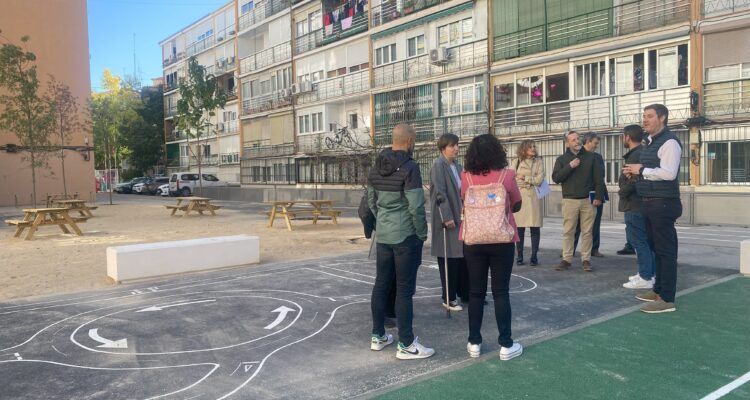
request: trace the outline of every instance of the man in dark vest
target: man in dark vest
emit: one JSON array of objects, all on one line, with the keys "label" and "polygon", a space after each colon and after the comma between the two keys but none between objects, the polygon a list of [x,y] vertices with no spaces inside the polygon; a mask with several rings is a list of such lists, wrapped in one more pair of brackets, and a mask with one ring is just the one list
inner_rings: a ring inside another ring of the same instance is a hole
[{"label": "man in dark vest", "polygon": [[637,299],[648,302],[640,310],[647,313],[659,313],[675,311],[678,244],[675,222],[682,214],[682,207],[678,179],[682,149],[679,139],[667,128],[668,120],[668,110],[663,104],[653,104],[644,108],[643,119],[644,131],[648,134],[641,155],[639,164],[626,164],[622,172],[627,176],[637,177],[636,188],[637,192],[642,198],[642,214],[645,220],[649,246],[653,249],[656,257],[655,280],[653,289],[636,296]]}]

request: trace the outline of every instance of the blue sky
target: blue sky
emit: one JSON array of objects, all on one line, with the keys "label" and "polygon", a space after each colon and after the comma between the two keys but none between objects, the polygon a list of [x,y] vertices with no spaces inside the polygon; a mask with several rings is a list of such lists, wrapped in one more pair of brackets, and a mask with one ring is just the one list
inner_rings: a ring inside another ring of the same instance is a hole
[{"label": "blue sky", "polygon": [[102,74],[105,68],[109,68],[116,76],[133,75],[133,56],[135,47],[136,68],[142,83],[150,83],[151,79],[162,75],[161,51],[158,42],[229,2],[229,0],[87,0],[88,8],[89,46],[92,90],[98,91]]}]

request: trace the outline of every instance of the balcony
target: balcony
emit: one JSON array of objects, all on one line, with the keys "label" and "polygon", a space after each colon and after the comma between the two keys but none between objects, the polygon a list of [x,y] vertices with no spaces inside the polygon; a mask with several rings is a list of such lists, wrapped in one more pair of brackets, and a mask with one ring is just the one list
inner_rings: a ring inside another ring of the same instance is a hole
[{"label": "balcony", "polygon": [[370,87],[369,80],[369,70],[364,70],[353,73],[312,83],[313,90],[310,92],[297,94],[297,101],[300,105],[334,98],[342,96],[349,96],[361,93],[367,93]]},{"label": "balcony", "polygon": [[231,134],[235,134],[239,132],[239,120],[234,120],[226,121],[222,124],[224,124],[224,129],[223,133],[228,135]]},{"label": "balcony", "polygon": [[340,19],[339,21],[329,25],[330,28],[323,27],[323,37],[321,42],[321,46],[329,44],[344,38],[352,36],[368,30],[368,13],[365,11],[355,14],[352,18],[351,25],[345,29],[343,21],[347,19]]},{"label": "balcony", "polygon": [[260,113],[284,107],[291,106],[292,102],[291,96],[286,97],[282,96],[280,91],[267,95],[242,101],[242,116],[247,116],[253,114]]},{"label": "balcony", "polygon": [[320,47],[323,39],[323,29],[318,29],[304,35],[300,36],[295,39],[295,56],[303,53],[314,49]]},{"label": "balcony", "polygon": [[[690,0],[641,0],[586,13],[559,20],[550,20],[545,24],[494,37],[493,43],[494,61],[509,59],[566,47],[601,39],[620,36],[642,31],[659,28],[676,23],[689,21],[690,11]],[[561,12],[556,10],[556,15]]]},{"label": "balcony", "polygon": [[243,158],[249,159],[263,157],[269,157],[289,155],[294,154],[294,143],[289,143],[283,144],[271,145],[268,140],[256,140],[258,141],[247,142],[250,146],[244,148],[243,154]]},{"label": "balcony", "polygon": [[488,116],[485,111],[476,113],[446,116],[412,121],[394,121],[381,125],[376,126],[375,141],[376,145],[383,145],[391,143],[392,137],[392,130],[398,124],[404,122],[411,124],[414,128],[417,134],[417,142],[433,142],[441,135],[447,133],[452,133],[462,138],[469,138],[489,132]]},{"label": "balcony", "polygon": [[263,21],[268,18],[290,7],[290,3],[289,0],[268,0],[263,2],[258,3],[251,11],[240,16],[239,21],[239,27],[240,31],[244,30]]},{"label": "balcony", "polygon": [[[218,163],[219,157],[216,153],[211,155],[203,155],[201,158],[201,165],[204,166],[213,165],[217,165]],[[190,156],[190,164],[193,165],[197,166],[198,164],[198,158],[195,156]],[[180,157],[183,158],[188,158],[186,157]]]},{"label": "balcony", "polygon": [[750,0],[704,0],[702,11],[704,16],[712,16],[733,13],[741,11],[750,10]]},{"label": "balcony", "polygon": [[241,59],[240,65],[241,67],[241,74],[246,74],[277,63],[291,59],[291,42],[286,42],[274,46]]},{"label": "balcony", "polygon": [[166,67],[175,63],[185,58],[185,54],[184,52],[180,52],[175,55],[171,55],[166,59],[163,60],[163,67]]},{"label": "balcony", "polygon": [[172,142],[177,141],[184,140],[188,137],[187,136],[186,134],[176,129],[172,131],[167,133],[165,138],[166,142]]},{"label": "balcony", "polygon": [[392,0],[385,0],[387,1],[382,1],[380,5],[372,7],[373,18],[372,19],[372,27],[379,26],[396,20],[430,7],[450,1],[451,0],[406,0],[402,1]]},{"label": "balcony", "polygon": [[618,96],[610,96],[548,104],[527,106],[512,109],[496,110],[495,115],[495,135],[522,135],[534,133],[559,132],[570,130],[597,130],[621,128],[630,124],[641,124],[643,107],[656,103],[665,104],[669,110],[670,122],[677,123],[690,117],[689,87],[638,93]]},{"label": "balcony", "polygon": [[429,53],[415,57],[374,68],[374,87],[380,87],[394,85],[431,77],[434,77],[452,72],[466,71],[478,67],[486,67],[488,58],[486,38],[474,42],[453,47],[447,48],[448,62],[441,65],[431,64]]},{"label": "balcony", "polygon": [[361,128],[359,129],[348,129],[336,132],[325,132],[313,134],[304,134],[298,136],[298,152],[310,154],[314,154],[326,152],[349,153],[359,153],[371,148],[370,128]]},{"label": "balcony", "polygon": [[175,116],[177,113],[177,109],[176,104],[175,106],[167,107],[165,107],[165,117],[167,118]]},{"label": "balcony", "polygon": [[211,65],[204,68],[206,73],[216,76],[220,76],[225,74],[234,72],[236,68],[236,64],[235,57],[231,56],[232,57],[218,59],[214,65]]},{"label": "balcony", "polygon": [[216,37],[213,35],[205,38],[197,41],[187,46],[186,50],[188,58],[213,46],[217,42],[215,41]]},{"label": "balcony", "polygon": [[223,153],[219,154],[220,162],[220,164],[224,165],[229,164],[239,164],[240,162],[239,152],[234,152],[232,153]]},{"label": "balcony", "polygon": [[712,83],[704,85],[703,101],[704,115],[710,119],[732,119],[741,118],[746,119],[750,117],[750,79],[740,80],[716,83]]}]

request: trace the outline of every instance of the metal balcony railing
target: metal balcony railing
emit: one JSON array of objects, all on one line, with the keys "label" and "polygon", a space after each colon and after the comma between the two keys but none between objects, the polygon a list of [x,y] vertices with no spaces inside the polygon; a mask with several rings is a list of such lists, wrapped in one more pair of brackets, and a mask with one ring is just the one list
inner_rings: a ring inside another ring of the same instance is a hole
[{"label": "metal balcony railing", "polygon": [[173,64],[185,58],[185,53],[183,52],[179,52],[181,53],[178,53],[174,56],[171,55],[167,58],[163,60],[163,66],[165,67]]},{"label": "metal balcony railing", "polygon": [[[211,165],[215,165],[217,164],[219,159],[217,154],[212,154],[210,155],[205,155],[201,156],[201,164],[202,166]],[[196,165],[197,167],[198,161],[198,157],[196,156],[190,156],[190,161],[191,165]]]},{"label": "metal balcony railing", "polygon": [[287,97],[281,96],[281,91],[270,94],[242,101],[242,115],[244,116],[252,114],[259,113],[289,106],[291,106],[292,102],[291,96]]},{"label": "metal balcony railing", "polygon": [[216,37],[215,34],[208,37],[198,41],[194,42],[186,47],[187,56],[189,57],[194,55],[212,46],[217,42],[215,41]]},{"label": "metal balcony railing", "polygon": [[259,3],[250,11],[240,16],[239,21],[239,27],[240,31],[257,24],[270,17],[290,7],[290,4],[289,0],[267,0]]},{"label": "metal balcony railing", "polygon": [[581,100],[535,105],[495,111],[494,130],[496,135],[520,135],[533,133],[554,132],[569,130],[590,130],[618,128],[631,124],[641,124],[643,107],[655,103],[661,103],[668,107],[670,114],[670,123],[687,119],[690,115],[689,88],[678,88],[658,91],[643,92],[619,96],[610,96]]},{"label": "metal balcony railing", "polygon": [[250,146],[243,149],[243,158],[248,159],[263,157],[268,157],[290,155],[294,154],[294,144],[290,143],[271,145],[269,140],[260,140],[256,141],[246,142]]},{"label": "metal balcony railing", "polygon": [[231,153],[223,153],[219,154],[220,162],[220,164],[239,164],[240,160],[239,152],[235,152]]},{"label": "metal balcony railing", "polygon": [[368,70],[361,71],[312,83],[313,90],[310,92],[297,94],[297,100],[298,104],[304,104],[343,96],[347,96],[359,93],[365,93],[370,89],[369,74]]},{"label": "metal balcony railing", "polygon": [[313,154],[327,152],[359,153],[372,148],[369,128],[347,129],[349,128],[331,132],[325,132],[319,133],[298,135],[298,152],[302,153]]},{"label": "metal balcony railing", "polygon": [[704,85],[703,98],[704,115],[712,119],[721,119],[750,118],[750,79],[714,83]]},{"label": "metal balcony railing", "polygon": [[227,58],[221,58],[217,60],[214,65],[204,67],[206,74],[211,74],[216,76],[220,76],[227,73],[234,72],[236,68],[236,63],[235,58],[236,57],[232,56]]},{"label": "metal balcony railing", "polygon": [[352,16],[351,26],[345,28],[344,21],[345,19],[339,19],[339,21],[329,25],[330,32],[323,28],[323,37],[320,45],[325,45],[347,37],[349,37],[365,31],[368,29],[368,13],[365,11]]},{"label": "metal balcony railing", "polygon": [[558,20],[551,20],[544,24],[495,37],[493,41],[493,53],[495,61],[513,58],[574,45],[600,39],[625,35],[646,30],[653,29],[680,22],[688,22],[690,14],[690,0],[643,0],[630,2]]},{"label": "metal balcony railing", "polygon": [[382,66],[375,67],[373,71],[375,87],[387,86],[404,83],[420,79],[437,76],[451,72],[462,71],[473,68],[487,65],[488,56],[486,38],[474,42],[448,48],[448,62],[441,64],[431,64],[429,53]]},{"label": "metal balcony railing", "polygon": [[314,49],[320,47],[323,39],[323,29],[321,28],[313,31],[304,35],[300,36],[295,39],[295,56],[303,53]]},{"label": "metal balcony railing", "polygon": [[224,133],[229,134],[239,133],[239,120],[234,119],[236,120],[232,120],[224,122],[225,128],[225,129]]},{"label": "metal balcony railing", "polygon": [[283,61],[290,60],[292,55],[291,48],[291,42],[289,41],[274,46],[241,59],[240,65],[242,75]]},{"label": "metal balcony railing", "polygon": [[750,10],[750,0],[703,0],[703,7],[702,11],[704,16],[713,16],[723,14],[735,13],[739,11]]},{"label": "metal balcony railing", "polygon": [[406,16],[430,7],[450,1],[451,0],[405,0],[401,1],[395,0],[385,0],[387,1],[382,1],[380,5],[372,7],[372,11],[373,15],[372,20],[372,27],[379,26]]},{"label": "metal balcony railing", "polygon": [[479,113],[464,114],[447,116],[411,121],[396,121],[376,126],[375,139],[376,145],[382,145],[390,143],[392,138],[392,130],[398,124],[404,122],[411,124],[414,128],[417,134],[417,142],[428,142],[435,141],[441,135],[447,133],[452,133],[462,138],[468,138],[487,133],[489,132],[488,116],[486,112],[477,112]]}]

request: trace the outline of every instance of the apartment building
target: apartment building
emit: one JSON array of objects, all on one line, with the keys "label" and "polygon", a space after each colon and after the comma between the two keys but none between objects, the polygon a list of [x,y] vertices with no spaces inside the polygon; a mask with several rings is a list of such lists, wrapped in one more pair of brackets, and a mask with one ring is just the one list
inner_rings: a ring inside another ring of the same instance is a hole
[{"label": "apartment building", "polygon": [[[182,30],[159,43],[162,50],[164,77],[165,137],[168,172],[191,170],[196,169],[199,155],[203,172],[217,175],[219,179],[231,182],[240,182],[240,126],[237,70],[238,62],[237,52],[236,3],[232,1]],[[228,94],[228,101],[223,109],[215,111],[215,116],[211,118],[212,128],[201,136],[199,141],[179,130],[174,119],[179,98],[179,83],[187,74],[187,61],[193,56],[204,69],[206,73],[215,76],[219,85]]]}]

